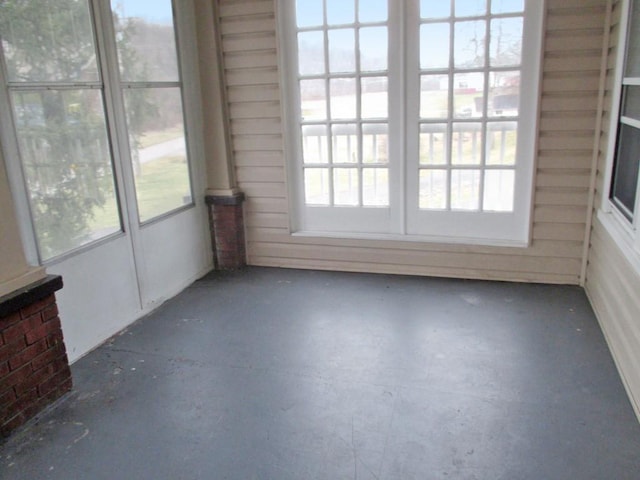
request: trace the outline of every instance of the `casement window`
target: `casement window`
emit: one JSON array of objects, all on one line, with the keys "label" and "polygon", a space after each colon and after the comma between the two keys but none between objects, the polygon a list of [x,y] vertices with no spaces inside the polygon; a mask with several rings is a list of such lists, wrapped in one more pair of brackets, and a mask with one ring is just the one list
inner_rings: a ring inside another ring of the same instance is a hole
[{"label": "casement window", "polygon": [[632,0],[625,5],[625,10],[629,12],[627,18],[626,38],[621,38],[619,66],[621,74],[619,80],[619,108],[614,128],[616,132],[616,140],[612,155],[612,168],[609,195],[611,207],[616,211],[631,230],[636,231],[640,224],[638,212],[640,208],[639,181],[640,151],[640,1]]},{"label": "casement window", "polygon": [[13,181],[14,186],[22,185],[39,259],[44,262],[125,231],[132,222],[139,226],[193,204],[185,137],[181,84],[172,4],[171,0],[160,0],[149,3],[130,0],[4,0],[0,5],[1,66],[2,141],[7,162],[19,159],[19,181]]},{"label": "casement window", "polygon": [[399,2],[382,0],[282,0],[278,3],[287,118],[288,162],[294,202],[296,232],[319,234],[370,234],[473,243],[525,245],[528,240],[540,57],[542,2],[519,0],[408,0]]},{"label": "casement window", "polygon": [[616,78],[612,97],[614,103],[612,109],[610,128],[612,141],[608,145],[603,202],[598,216],[630,262],[640,271],[640,117],[640,0],[621,0],[621,12],[616,64]]}]

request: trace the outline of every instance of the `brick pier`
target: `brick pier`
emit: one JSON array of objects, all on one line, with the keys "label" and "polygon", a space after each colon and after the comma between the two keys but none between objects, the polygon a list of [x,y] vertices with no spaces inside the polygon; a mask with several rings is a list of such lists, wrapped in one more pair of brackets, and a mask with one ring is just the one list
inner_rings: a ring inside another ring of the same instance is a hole
[{"label": "brick pier", "polygon": [[71,389],[72,381],[54,292],[62,288],[62,280],[60,276],[50,275],[44,279],[9,295],[0,298],[0,435],[5,437]]}]

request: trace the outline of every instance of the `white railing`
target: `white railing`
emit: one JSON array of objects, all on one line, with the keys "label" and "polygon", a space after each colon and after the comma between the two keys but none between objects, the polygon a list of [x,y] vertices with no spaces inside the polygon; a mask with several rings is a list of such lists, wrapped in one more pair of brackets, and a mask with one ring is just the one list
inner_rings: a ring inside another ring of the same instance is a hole
[{"label": "white railing", "polygon": [[[502,122],[488,122],[484,133],[482,122],[456,122],[452,130],[450,162],[445,161],[444,153],[446,134],[446,124],[420,124],[421,145],[420,156],[422,165],[434,164],[443,165],[450,163],[456,165],[480,165],[483,143],[488,156],[491,155],[491,164],[500,165],[513,165],[515,158],[515,134],[517,127],[517,121],[504,121]],[[358,163],[358,132],[356,124],[334,124],[331,128],[331,144],[334,164]],[[387,159],[383,155],[387,152],[388,136],[387,124],[363,124],[362,131],[363,164],[387,163]],[[327,125],[304,125],[302,135],[305,164],[329,164],[329,157],[327,137]],[[425,160],[434,158],[442,157],[441,161],[435,162]]]}]

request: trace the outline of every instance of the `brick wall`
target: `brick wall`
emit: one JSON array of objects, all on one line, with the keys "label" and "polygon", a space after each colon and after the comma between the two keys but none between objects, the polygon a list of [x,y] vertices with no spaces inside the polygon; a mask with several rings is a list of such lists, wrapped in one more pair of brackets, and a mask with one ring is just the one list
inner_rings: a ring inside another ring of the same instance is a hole
[{"label": "brick wall", "polygon": [[246,249],[245,245],[243,205],[244,197],[243,193],[230,196],[208,196],[206,200],[209,207],[209,217],[216,269],[229,270],[240,268],[246,265]]},{"label": "brick wall", "polygon": [[6,436],[71,389],[72,380],[55,299],[53,292],[63,286],[60,277],[48,276],[46,281],[6,297],[0,299],[0,435]]}]

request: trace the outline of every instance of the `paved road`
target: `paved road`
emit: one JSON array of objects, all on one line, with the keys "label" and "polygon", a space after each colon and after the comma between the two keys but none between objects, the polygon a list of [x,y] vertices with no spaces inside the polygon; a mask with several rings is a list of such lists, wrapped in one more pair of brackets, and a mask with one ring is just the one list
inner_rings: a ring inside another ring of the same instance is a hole
[{"label": "paved road", "polygon": [[139,150],[139,160],[141,164],[169,156],[184,156],[186,153],[185,142],[183,137],[182,137],[156,144]]}]

